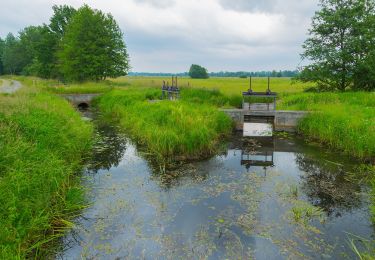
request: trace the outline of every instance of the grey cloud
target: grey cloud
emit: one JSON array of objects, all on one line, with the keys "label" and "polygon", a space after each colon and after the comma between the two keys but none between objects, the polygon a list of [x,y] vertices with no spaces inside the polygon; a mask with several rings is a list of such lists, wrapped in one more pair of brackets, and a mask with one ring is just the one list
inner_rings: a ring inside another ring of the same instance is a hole
[{"label": "grey cloud", "polygon": [[251,12],[274,13],[291,14],[303,16],[312,14],[316,8],[318,1],[316,0],[260,0],[218,0],[223,7],[223,8],[241,12]]},{"label": "grey cloud", "polygon": [[175,1],[173,0],[137,0],[137,2],[142,3],[148,4],[151,5],[155,7],[161,8],[165,8],[173,6],[175,3]]}]

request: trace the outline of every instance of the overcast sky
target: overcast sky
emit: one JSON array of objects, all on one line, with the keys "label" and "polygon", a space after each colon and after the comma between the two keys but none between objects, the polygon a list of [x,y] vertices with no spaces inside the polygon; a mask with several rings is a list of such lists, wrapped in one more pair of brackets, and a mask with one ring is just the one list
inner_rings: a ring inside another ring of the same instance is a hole
[{"label": "overcast sky", "polygon": [[75,0],[55,1],[45,0],[0,0],[0,37],[4,38],[8,32],[16,33],[26,26],[47,23],[52,13],[52,4],[67,4],[79,8],[84,2],[92,7],[112,14],[118,22],[124,34],[131,60],[132,71],[143,72],[186,72],[193,62],[207,67],[209,71],[246,71],[295,69],[300,62],[301,45],[307,36],[307,31],[311,23],[311,18],[318,7],[318,0],[91,0],[83,1]]}]

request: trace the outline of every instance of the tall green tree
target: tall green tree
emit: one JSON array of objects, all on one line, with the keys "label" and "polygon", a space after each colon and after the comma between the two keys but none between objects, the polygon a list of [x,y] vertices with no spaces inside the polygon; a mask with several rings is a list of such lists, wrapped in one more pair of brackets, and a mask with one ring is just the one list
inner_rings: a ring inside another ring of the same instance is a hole
[{"label": "tall green tree", "polygon": [[22,70],[24,67],[24,60],[23,51],[19,39],[15,37],[12,33],[10,33],[6,36],[5,40],[3,54],[3,60],[4,72],[8,74],[20,74]]},{"label": "tall green tree", "polygon": [[76,12],[76,11],[77,10],[70,6],[66,5],[62,5],[58,6],[59,5],[54,5],[52,8],[54,13],[50,20],[49,28],[50,28],[53,33],[54,33],[61,39],[65,32],[65,30],[70,21]]},{"label": "tall green tree", "polygon": [[4,74],[3,61],[3,54],[5,43],[5,41],[0,38],[0,75]]},{"label": "tall green tree", "polygon": [[123,35],[118,25],[114,19],[110,14],[104,14],[100,11],[91,9],[89,6],[85,5],[75,13],[67,27],[61,43],[61,48],[58,53],[60,67],[60,71],[65,79],[72,81],[97,80],[101,80],[107,77],[117,77],[122,75],[126,75],[129,69],[129,60],[125,44],[123,39]]},{"label": "tall green tree", "polygon": [[198,78],[205,79],[209,78],[209,76],[206,68],[205,68],[201,66],[196,64],[192,64],[189,71],[189,76],[192,78]]},{"label": "tall green tree", "polygon": [[20,45],[20,49],[23,58],[22,63],[22,73],[26,75],[34,75],[39,76],[35,64],[38,63],[37,54],[38,56],[38,47],[43,37],[41,32],[42,28],[41,26],[30,26],[25,28],[19,32]]},{"label": "tall green tree", "polygon": [[364,22],[365,26],[361,27],[361,36],[360,38],[362,43],[361,47],[363,52],[361,61],[357,67],[353,76],[354,80],[353,88],[356,90],[363,90],[370,91],[375,90],[375,17],[374,6],[372,2],[368,2],[367,6],[372,12],[365,18]]},{"label": "tall green tree", "polygon": [[312,81],[317,83],[322,89],[343,91],[349,87],[353,87],[354,77],[359,66],[367,56],[369,42],[363,35],[364,31],[368,30],[368,25],[366,22],[374,13],[374,5],[373,0],[320,0],[321,11],[316,12],[312,20],[312,27],[309,31],[309,37],[303,45],[304,51],[301,57],[313,63],[303,68],[300,78],[303,81]]}]

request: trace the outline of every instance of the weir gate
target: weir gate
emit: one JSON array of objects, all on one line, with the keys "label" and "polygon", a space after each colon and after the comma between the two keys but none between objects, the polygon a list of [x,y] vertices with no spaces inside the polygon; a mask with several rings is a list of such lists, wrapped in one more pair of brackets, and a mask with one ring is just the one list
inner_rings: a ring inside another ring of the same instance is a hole
[{"label": "weir gate", "polygon": [[268,76],[268,89],[264,92],[254,92],[252,89],[252,79],[250,76],[250,87],[247,91],[242,93],[243,100],[242,105],[242,109],[223,109],[222,111],[229,115],[236,123],[237,130],[242,130],[245,136],[253,137],[272,136],[274,131],[287,131],[291,132],[295,131],[299,120],[305,116],[306,116],[307,112],[301,111],[276,111],[276,105],[277,93],[270,91],[270,79]]}]

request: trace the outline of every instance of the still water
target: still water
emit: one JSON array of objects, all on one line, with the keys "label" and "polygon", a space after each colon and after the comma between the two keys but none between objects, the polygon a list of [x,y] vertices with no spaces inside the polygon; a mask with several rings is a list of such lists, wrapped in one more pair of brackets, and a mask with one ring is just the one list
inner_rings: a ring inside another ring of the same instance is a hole
[{"label": "still water", "polygon": [[[369,189],[354,178],[356,163],[341,155],[329,152],[313,144],[308,144],[294,136],[282,135],[269,139],[250,139],[235,135],[222,153],[208,160],[185,164],[162,175],[149,162],[130,140],[119,132],[115,124],[110,124],[95,119],[99,139],[95,146],[93,159],[84,174],[84,182],[88,189],[88,198],[90,205],[76,222],[76,227],[64,240],[64,249],[56,258],[61,259],[260,259],[353,259],[355,256],[349,242],[357,238],[374,239],[375,230],[370,221],[369,204]],[[361,243],[356,243],[361,250]]]}]

